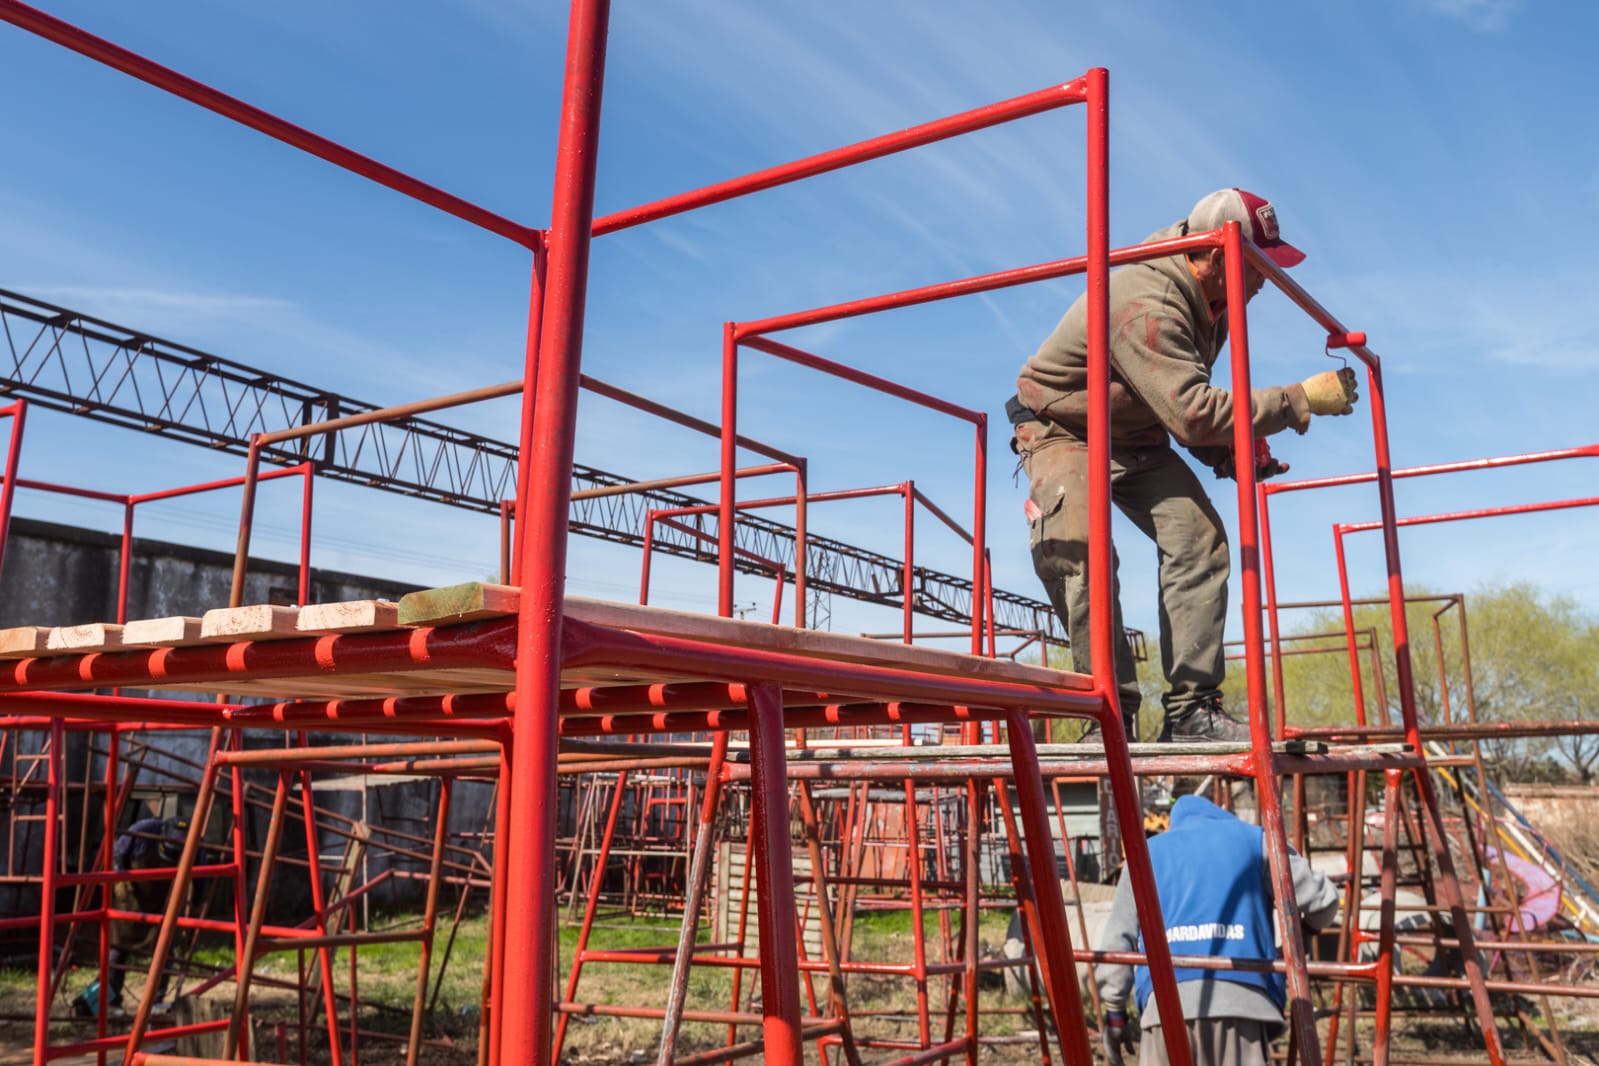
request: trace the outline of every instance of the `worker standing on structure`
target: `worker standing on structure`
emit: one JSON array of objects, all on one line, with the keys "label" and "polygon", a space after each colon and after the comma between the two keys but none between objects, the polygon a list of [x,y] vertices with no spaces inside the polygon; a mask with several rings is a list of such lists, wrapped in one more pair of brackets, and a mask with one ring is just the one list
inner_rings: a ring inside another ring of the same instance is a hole
[{"label": "worker standing on structure", "polygon": [[[1168,941],[1174,955],[1208,955],[1231,959],[1276,960],[1271,887],[1262,831],[1198,795],[1186,795],[1173,804],[1169,829],[1149,839],[1149,853]],[[1237,969],[1175,968],[1178,990],[1196,1066],[1270,1066],[1270,1041],[1284,1029],[1285,981],[1283,974]],[[1110,1066],[1123,1066],[1123,1052],[1133,1050],[1133,1035],[1125,1009],[1130,989],[1134,991],[1149,1057],[1140,1061],[1165,1066],[1167,1057],[1147,966],[1100,965],[1095,975],[1106,1010],[1101,1038]],[[1340,902],[1337,887],[1296,853],[1290,853],[1292,882],[1299,916],[1311,928],[1323,929],[1336,919]],[[1124,872],[1100,938],[1099,951],[1144,951],[1130,881]]]},{"label": "worker standing on structure", "polygon": [[[1212,369],[1228,336],[1224,249],[1209,248],[1124,266],[1109,276],[1111,494],[1116,505],[1158,547],[1161,661],[1168,688],[1159,740],[1245,741],[1248,728],[1222,709],[1223,645],[1230,563],[1224,525],[1196,476],[1172,447],[1173,438],[1221,476],[1231,476],[1234,395],[1211,384]],[[1078,298],[1019,374],[1016,396],[1006,405],[1015,432],[1012,442],[1031,483],[1027,508],[1034,567],[1067,628],[1075,671],[1090,674],[1087,476],[1087,295]],[[1305,255],[1281,238],[1273,205],[1237,188],[1220,190],[1201,199],[1185,219],[1146,237],[1146,244],[1214,230],[1231,221],[1279,267],[1294,267]],[[1349,414],[1358,398],[1352,370],[1322,372],[1297,384],[1252,390],[1250,416],[1257,439],[1291,428],[1305,433],[1312,415]],[[1118,581],[1114,599],[1117,679],[1123,720],[1135,741],[1141,700],[1134,661],[1122,626]],[[1286,471],[1256,439],[1257,477]],[[1246,300],[1264,285],[1263,275],[1245,263]]]}]

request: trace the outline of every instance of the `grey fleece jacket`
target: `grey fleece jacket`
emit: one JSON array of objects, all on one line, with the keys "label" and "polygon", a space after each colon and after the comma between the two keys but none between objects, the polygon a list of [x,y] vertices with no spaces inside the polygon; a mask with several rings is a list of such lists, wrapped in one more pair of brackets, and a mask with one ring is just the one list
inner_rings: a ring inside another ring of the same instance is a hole
[{"label": "grey fleece jacket", "polygon": [[[1113,444],[1137,447],[1167,444],[1171,436],[1190,449],[1231,445],[1234,401],[1231,391],[1211,386],[1211,370],[1227,337],[1227,315],[1213,314],[1183,254],[1127,265],[1110,273],[1111,437]],[[1087,320],[1085,295],[1078,298],[1018,375],[1018,396],[1023,405],[1045,420],[1054,422],[1079,439],[1087,439]],[[1311,418],[1302,386],[1252,389],[1252,421],[1257,438],[1292,428],[1303,434]],[[1183,236],[1187,225],[1180,222],[1150,235],[1143,244]]]},{"label": "grey fleece jacket", "polygon": [[[1178,982],[1179,999],[1185,1018],[1236,1018],[1260,1021],[1274,1034],[1284,1027],[1283,1013],[1263,991],[1234,981],[1201,979]],[[1290,868],[1295,897],[1302,920],[1313,929],[1326,928],[1338,914],[1340,899],[1338,889],[1330,880],[1312,868],[1309,862],[1290,849]],[[1129,879],[1124,870],[1098,944],[1098,951],[1138,952],[1140,929]],[[1133,967],[1103,964],[1095,967],[1096,980],[1102,1001],[1109,1010],[1125,1008],[1134,980]],[[1151,995],[1140,1018],[1140,1027],[1146,1029],[1160,1025],[1156,1000]],[[1273,898],[1269,869],[1262,863],[1263,890],[1268,898]],[[1196,834],[1196,845],[1202,845],[1204,839]]]}]

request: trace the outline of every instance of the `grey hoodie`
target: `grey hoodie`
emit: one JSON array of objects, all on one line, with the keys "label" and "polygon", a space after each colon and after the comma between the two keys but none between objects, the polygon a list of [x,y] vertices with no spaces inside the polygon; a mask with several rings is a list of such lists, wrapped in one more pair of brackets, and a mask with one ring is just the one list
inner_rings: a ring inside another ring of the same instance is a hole
[{"label": "grey hoodie", "polygon": [[[1214,316],[1183,255],[1179,255],[1127,265],[1110,273],[1111,442],[1134,447],[1166,444],[1172,436],[1188,447],[1230,446],[1234,399],[1230,391],[1211,387],[1211,370],[1227,337],[1226,312]],[[1020,371],[1017,394],[1022,404],[1043,419],[1058,424],[1073,436],[1085,441],[1087,421],[1086,294],[1074,302],[1054,330]],[[1253,389],[1252,416],[1255,436],[1266,436],[1291,427],[1303,434],[1311,417],[1301,385]],[[1184,236],[1187,224],[1178,223],[1150,235],[1143,244]]]}]

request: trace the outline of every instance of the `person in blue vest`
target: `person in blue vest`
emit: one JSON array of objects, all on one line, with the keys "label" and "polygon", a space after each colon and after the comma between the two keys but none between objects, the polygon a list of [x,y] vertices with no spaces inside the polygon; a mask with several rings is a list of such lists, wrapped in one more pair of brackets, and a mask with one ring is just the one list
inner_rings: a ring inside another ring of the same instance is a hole
[{"label": "person in blue vest", "polygon": [[[1263,831],[1198,795],[1184,795],[1172,806],[1169,829],[1149,839],[1150,858],[1172,954],[1207,955],[1246,959],[1276,959],[1273,901]],[[1177,967],[1175,975],[1196,1066],[1269,1066],[1271,1040],[1283,1031],[1287,984],[1282,974]],[[1167,1058],[1148,967],[1102,965],[1096,968],[1097,986],[1106,1009],[1102,1040],[1109,1066],[1124,1066],[1123,1052],[1134,1050],[1135,1037],[1125,1013],[1129,992],[1134,992],[1146,1051],[1140,1062],[1166,1065]],[[1339,889],[1298,854],[1290,854],[1294,894],[1302,921],[1316,930],[1333,923],[1339,908]],[[1124,871],[1099,942],[1100,951],[1144,951],[1129,878]]]}]

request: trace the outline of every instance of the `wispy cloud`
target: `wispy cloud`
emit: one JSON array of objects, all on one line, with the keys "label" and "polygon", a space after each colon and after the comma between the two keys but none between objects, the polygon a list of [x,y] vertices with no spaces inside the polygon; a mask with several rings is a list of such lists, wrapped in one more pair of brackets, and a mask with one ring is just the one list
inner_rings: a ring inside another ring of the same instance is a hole
[{"label": "wispy cloud", "polygon": [[140,315],[147,316],[153,311],[184,316],[207,316],[290,312],[294,307],[290,301],[269,297],[140,288],[112,288],[76,285],[55,285],[47,283],[31,283],[25,278],[14,286],[29,295],[75,308],[93,304],[97,309],[96,316],[115,320],[121,323],[130,322]]},{"label": "wispy cloud", "polygon": [[1423,9],[1438,15],[1460,21],[1472,29],[1483,32],[1500,32],[1506,30],[1520,6],[1520,0],[1417,0]]}]

